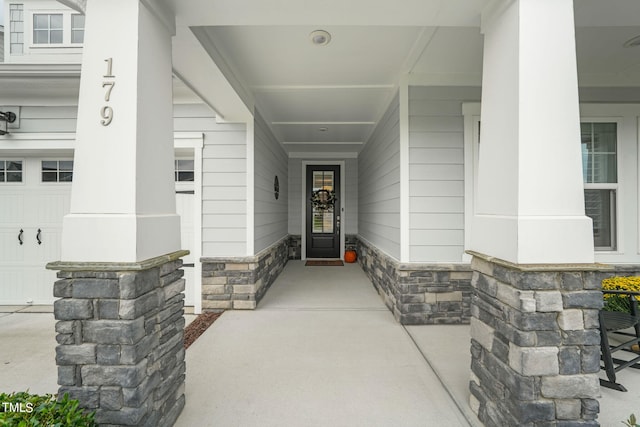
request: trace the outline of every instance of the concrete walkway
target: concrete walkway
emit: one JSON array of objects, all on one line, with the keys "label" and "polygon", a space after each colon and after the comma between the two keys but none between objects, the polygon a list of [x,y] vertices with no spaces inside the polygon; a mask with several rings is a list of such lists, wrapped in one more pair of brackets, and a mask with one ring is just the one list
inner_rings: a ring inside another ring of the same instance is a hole
[{"label": "concrete walkway", "polygon": [[[405,329],[395,321],[358,265],[339,267],[305,267],[302,261],[291,261],[254,312],[233,311],[225,313],[187,350],[186,406],[176,426],[466,426],[471,425],[442,384]],[[458,368],[468,371],[468,364]]]}]

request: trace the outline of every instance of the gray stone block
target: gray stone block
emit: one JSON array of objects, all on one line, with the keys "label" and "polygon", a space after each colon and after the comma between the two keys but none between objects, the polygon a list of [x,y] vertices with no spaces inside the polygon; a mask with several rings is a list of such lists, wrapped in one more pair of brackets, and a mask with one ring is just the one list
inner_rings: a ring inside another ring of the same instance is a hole
[{"label": "gray stone block", "polygon": [[556,413],[556,409],[553,401],[544,400],[528,401],[521,401],[513,399],[507,399],[505,402],[511,413],[518,421],[518,425],[522,426],[528,423],[534,423],[539,426],[541,422],[555,420]]},{"label": "gray stone block", "polygon": [[74,331],[73,326],[74,322],[72,321],[58,321],[55,326],[55,330],[57,333],[64,334],[72,334]]},{"label": "gray stone block", "polygon": [[589,420],[595,420],[599,412],[599,401],[596,399],[592,399],[586,398],[588,399],[582,399],[582,418]]},{"label": "gray stone block", "polygon": [[85,321],[83,324],[83,334],[85,341],[100,344],[133,344],[138,342],[145,335],[144,318],[139,318],[134,320],[105,320]]},{"label": "gray stone block", "polygon": [[581,366],[582,372],[587,374],[592,373],[599,373],[601,368],[600,367],[600,359],[601,351],[600,346],[596,345],[586,346],[586,345],[581,347]]},{"label": "gray stone block", "polygon": [[160,299],[162,296],[162,291],[158,289],[153,290],[136,298],[131,299],[121,300],[119,306],[119,317],[122,319],[135,319],[152,311],[159,307]]},{"label": "gray stone block", "polygon": [[577,420],[581,418],[581,414],[582,402],[580,399],[560,399],[555,401],[556,409],[556,415],[557,419],[562,420]]},{"label": "gray stone block", "polygon": [[140,424],[145,416],[151,412],[152,408],[152,404],[150,400],[147,400],[142,406],[133,408],[129,407],[123,407],[116,411],[102,410],[97,411],[95,419],[99,424],[112,424],[124,426],[136,426]]},{"label": "gray stone block", "polygon": [[102,299],[97,301],[98,307],[98,317],[101,319],[119,319],[119,307],[120,299]]},{"label": "gray stone block", "polygon": [[568,347],[561,347],[559,350],[558,356],[560,367],[559,373],[562,375],[571,375],[580,374],[582,370],[581,352],[579,347],[575,346],[570,346]]},{"label": "gray stone block", "polygon": [[58,400],[61,400],[65,394],[68,394],[69,398],[79,400],[82,404],[83,408],[91,410],[99,407],[99,387],[85,386],[80,387],[72,386],[61,386],[58,391]]},{"label": "gray stone block", "polygon": [[96,348],[95,344],[82,344],[80,345],[60,345],[56,347],[56,363],[59,365],[92,364],[96,363]]},{"label": "gray stone block", "polygon": [[76,366],[72,365],[67,366],[57,366],[58,372],[58,384],[62,386],[72,386],[76,385]]},{"label": "gray stone block", "polygon": [[57,320],[84,320],[93,318],[93,305],[91,300],[83,299],[70,299],[67,298],[54,301],[54,315]]},{"label": "gray stone block", "polygon": [[600,334],[599,330],[589,329],[591,330],[573,331],[562,331],[562,341],[564,345],[580,345],[595,346],[600,344]]},{"label": "gray stone block", "polygon": [[181,394],[172,406],[167,410],[165,414],[158,423],[158,427],[170,427],[174,425],[185,405],[185,398],[184,394]]},{"label": "gray stone block", "polygon": [[552,272],[517,272],[512,275],[513,279],[512,281],[508,282],[518,289],[529,290],[559,290],[561,287],[560,273]]},{"label": "gray stone block", "polygon": [[149,355],[159,344],[159,338],[157,332],[150,335],[147,335],[137,343],[132,345],[121,345],[120,362],[123,364],[136,364]]},{"label": "gray stone block", "polygon": [[70,298],[72,295],[72,287],[71,280],[65,279],[63,280],[59,280],[54,283],[53,293],[55,298]]},{"label": "gray stone block", "polygon": [[564,308],[577,308],[600,309],[603,305],[603,299],[601,291],[580,291],[576,292],[563,293]]},{"label": "gray stone block", "polygon": [[123,407],[123,402],[122,389],[119,387],[115,387],[105,386],[100,388],[100,406],[102,410],[119,410]]},{"label": "gray stone block", "polygon": [[83,384],[90,386],[117,386],[129,388],[138,386],[144,379],[146,375],[147,361],[144,360],[136,365],[114,366],[87,365],[81,367],[81,372]]},{"label": "gray stone block", "polygon": [[111,345],[101,344],[96,346],[96,359],[98,364],[103,365],[116,365],[120,364],[121,349],[120,345]]},{"label": "gray stone block", "polygon": [[524,313],[513,310],[509,310],[509,320],[515,327],[524,331],[552,331],[558,329],[557,318],[557,313]]},{"label": "gray stone block", "polygon": [[583,282],[582,273],[578,272],[565,272],[561,274],[561,286],[562,290],[567,291],[574,291],[583,289]]},{"label": "gray stone block", "polygon": [[114,279],[72,279],[72,298],[118,298],[119,296],[119,288],[118,281]]},{"label": "gray stone block", "polygon": [[124,403],[124,405],[131,407],[138,407],[144,403],[151,395],[153,391],[162,381],[162,377],[159,372],[155,372],[143,380],[138,386],[131,388],[122,388]]},{"label": "gray stone block", "polygon": [[509,349],[509,366],[517,372],[525,376],[535,376],[556,375],[559,373],[558,352],[558,347],[520,347],[511,343]]},{"label": "gray stone block", "polygon": [[586,374],[584,375],[563,375],[542,377],[541,382],[541,394],[546,398],[568,399],[583,398],[592,399],[600,396],[600,388],[598,376],[594,374]]},{"label": "gray stone block", "polygon": [[120,292],[120,298],[125,299],[131,299],[136,298],[150,291],[159,286],[160,279],[158,267],[153,269],[137,272],[133,272],[121,273],[119,282]]}]

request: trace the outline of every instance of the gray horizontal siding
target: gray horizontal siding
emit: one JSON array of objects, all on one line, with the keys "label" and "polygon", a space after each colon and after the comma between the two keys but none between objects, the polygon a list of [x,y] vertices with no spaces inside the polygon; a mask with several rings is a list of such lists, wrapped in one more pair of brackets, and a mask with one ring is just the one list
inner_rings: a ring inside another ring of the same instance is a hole
[{"label": "gray horizontal siding", "polygon": [[410,87],[409,94],[409,229],[409,257],[411,262],[461,262],[464,252],[464,133],[462,111],[462,102],[480,101],[480,88],[468,87]]},{"label": "gray horizontal siding", "polygon": [[246,129],[244,125],[217,123],[213,114],[205,105],[174,105],[174,123],[175,131],[204,132],[202,191],[203,204],[202,209],[202,256],[207,257],[247,256],[247,176]]},{"label": "gray horizontal siding", "polygon": [[396,96],[363,150],[358,157],[358,234],[372,244],[396,259],[400,259],[400,158],[399,97]]},{"label": "gray horizontal siding", "polygon": [[[262,118],[257,111],[254,127],[254,220],[254,248],[255,254],[267,248],[288,234],[288,156],[273,135]],[[274,190],[274,180],[277,175],[280,191],[278,199],[275,199]]]}]

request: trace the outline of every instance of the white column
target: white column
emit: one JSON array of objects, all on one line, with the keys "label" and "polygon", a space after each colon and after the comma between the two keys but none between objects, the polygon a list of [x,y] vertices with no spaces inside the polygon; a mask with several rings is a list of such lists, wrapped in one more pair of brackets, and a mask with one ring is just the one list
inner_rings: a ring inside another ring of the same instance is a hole
[{"label": "white column", "polygon": [[174,166],[172,108],[171,21],[161,19],[157,10],[150,10],[147,2],[132,0],[89,0],[87,5],[73,182],[70,214],[65,217],[62,244],[62,260],[77,262],[136,262],[180,250],[180,221],[176,214],[173,172]]},{"label": "white column", "polygon": [[578,92],[573,11],[573,0],[511,0],[502,2],[498,7],[483,15],[484,51],[481,130],[479,154],[477,207],[473,230],[472,247],[475,251],[520,264],[592,263],[594,259],[591,219],[585,216],[581,161]]}]

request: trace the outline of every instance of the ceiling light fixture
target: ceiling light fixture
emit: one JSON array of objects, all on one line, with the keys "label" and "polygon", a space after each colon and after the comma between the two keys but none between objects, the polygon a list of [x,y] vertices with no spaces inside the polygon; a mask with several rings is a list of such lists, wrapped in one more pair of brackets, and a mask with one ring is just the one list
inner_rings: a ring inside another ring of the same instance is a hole
[{"label": "ceiling light fixture", "polygon": [[329,131],[328,130],[328,128],[326,127],[320,127],[318,130],[318,131],[323,132]]},{"label": "ceiling light fixture", "polygon": [[631,47],[635,47],[640,46],[640,35],[639,35],[630,39],[623,43],[623,47],[627,48]]},{"label": "ceiling light fixture", "polygon": [[311,41],[314,45],[320,46],[324,46],[328,44],[331,40],[331,34],[326,31],[322,30],[316,30],[312,32],[311,32],[309,36]]}]

